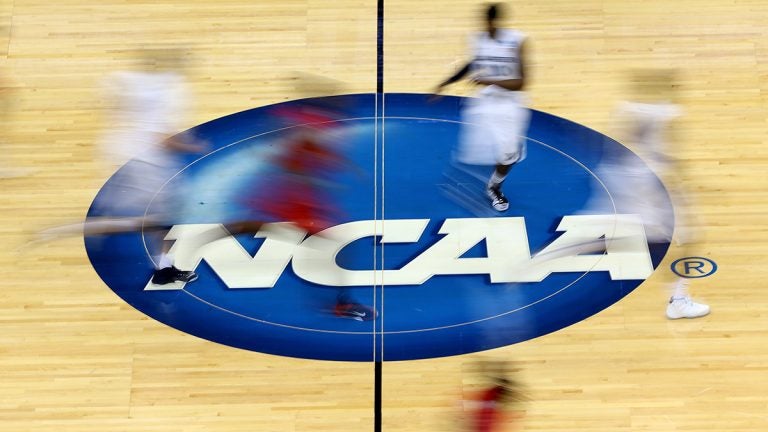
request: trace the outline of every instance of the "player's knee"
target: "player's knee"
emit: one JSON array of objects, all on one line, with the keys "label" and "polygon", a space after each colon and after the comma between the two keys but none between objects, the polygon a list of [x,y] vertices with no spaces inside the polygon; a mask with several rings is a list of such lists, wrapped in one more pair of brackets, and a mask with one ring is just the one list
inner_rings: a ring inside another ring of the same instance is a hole
[{"label": "player's knee", "polygon": [[507,175],[511,168],[513,164],[513,163],[509,162],[511,163],[499,163],[496,167],[496,172],[500,175]]}]

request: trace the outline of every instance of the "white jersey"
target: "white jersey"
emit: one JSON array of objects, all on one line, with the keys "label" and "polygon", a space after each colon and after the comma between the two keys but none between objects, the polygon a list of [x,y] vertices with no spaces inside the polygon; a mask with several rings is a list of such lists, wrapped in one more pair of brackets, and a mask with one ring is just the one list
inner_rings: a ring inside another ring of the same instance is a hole
[{"label": "white jersey", "polygon": [[[174,72],[126,72],[114,73],[107,79],[104,90],[110,101],[111,124],[102,137],[102,150],[112,169],[123,166],[113,179],[114,183],[121,192],[102,201],[101,205],[115,213],[125,215],[142,215],[147,209],[146,205],[154,199],[152,212],[161,215],[170,214],[173,209],[171,204],[175,193],[170,186],[163,187],[167,180],[180,169],[175,153],[164,147],[163,141],[169,136],[178,132],[188,100],[183,76]],[[124,166],[129,160],[133,162]]]},{"label": "white jersey", "polygon": [[[480,32],[473,35],[471,40],[472,60],[470,72],[477,77],[500,80],[505,79],[518,79],[522,77],[520,58],[520,48],[525,39],[525,35],[520,31],[508,29],[497,29],[495,38],[491,38],[487,32]],[[480,92],[479,96],[508,93],[513,93],[508,90],[495,86],[486,86]]]},{"label": "white jersey", "polygon": [[172,72],[126,72],[113,73],[106,82],[104,90],[111,103],[111,125],[104,138],[103,149],[107,158],[119,166],[131,159],[139,159],[150,163],[163,165],[167,156],[162,146],[162,140],[179,131],[188,99],[183,75]]},{"label": "white jersey", "polygon": [[[583,213],[611,213],[636,214],[641,216],[645,229],[647,239],[652,242],[671,241],[677,224],[677,241],[688,242],[691,234],[686,228],[688,216],[681,207],[683,202],[674,183],[668,184],[668,189],[658,180],[656,173],[665,177],[674,173],[669,161],[667,144],[665,136],[671,122],[682,114],[681,107],[667,102],[652,103],[632,102],[622,102],[617,109],[616,116],[619,121],[617,132],[642,160],[630,154],[622,155],[606,154],[594,172],[603,184],[594,183],[592,195]],[[666,206],[669,193],[677,205],[677,212]],[[649,166],[656,174],[649,172]]]},{"label": "white jersey", "polygon": [[[511,91],[495,85],[482,86],[476,98],[469,98],[464,104],[462,115],[463,126],[455,157],[458,162],[475,165],[509,165],[522,161],[526,155],[525,135],[530,119],[530,110],[526,109],[527,97],[523,91]],[[517,79],[522,78],[520,55],[520,49],[525,37],[520,31],[498,28],[495,39],[490,37],[486,31],[474,34],[471,39],[472,55],[470,73],[477,77],[496,80]]]}]

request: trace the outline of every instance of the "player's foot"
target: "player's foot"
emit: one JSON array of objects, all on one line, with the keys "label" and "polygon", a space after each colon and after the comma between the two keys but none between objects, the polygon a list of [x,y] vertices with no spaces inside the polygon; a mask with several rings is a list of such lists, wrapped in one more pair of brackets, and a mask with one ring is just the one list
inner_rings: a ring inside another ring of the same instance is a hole
[{"label": "player's foot", "polygon": [[692,318],[701,317],[710,314],[710,308],[708,305],[694,302],[691,298],[686,296],[687,297],[670,298],[666,311],[666,315],[669,319]]},{"label": "player's foot", "polygon": [[370,321],[376,319],[378,314],[374,308],[357,303],[344,303],[338,302],[334,309],[334,314],[338,317],[347,318],[362,321]]},{"label": "player's foot", "polygon": [[509,206],[509,203],[507,199],[498,187],[490,187],[486,189],[486,193],[491,202],[492,207],[497,211],[502,212],[507,210]]},{"label": "player's foot", "polygon": [[197,274],[191,271],[183,271],[178,269],[174,266],[156,270],[155,271],[152,278],[152,283],[158,285],[163,285],[176,282],[184,282],[186,283],[191,282],[197,279]]}]

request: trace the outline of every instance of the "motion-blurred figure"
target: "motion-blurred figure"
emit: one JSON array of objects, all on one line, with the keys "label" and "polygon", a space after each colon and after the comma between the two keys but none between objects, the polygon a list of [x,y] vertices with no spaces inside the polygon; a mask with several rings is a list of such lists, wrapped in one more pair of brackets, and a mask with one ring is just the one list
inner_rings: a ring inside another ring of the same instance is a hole
[{"label": "motion-blurred figure", "polygon": [[0,153],[0,179],[18,177],[30,174],[30,170],[26,168],[16,166],[7,161],[7,158],[10,144],[10,136],[7,132],[12,129],[11,124],[12,107],[14,103],[14,87],[10,79],[0,64]]},{"label": "motion-blurred figure", "polygon": [[[116,188],[99,203],[97,210],[111,216],[91,219],[84,223],[51,228],[40,233],[41,239],[82,233],[87,236],[142,231],[155,234],[162,239],[173,223],[181,206],[176,203],[183,191],[165,184],[181,169],[179,157],[186,152],[200,153],[206,146],[185,135],[177,135],[190,101],[182,68],[181,52],[173,49],[150,49],[141,52],[140,66],[137,70],[119,71],[108,77],[105,87],[108,124],[100,144],[104,160],[110,172],[122,166],[113,179]],[[156,268],[151,282],[162,285],[178,281],[191,282],[196,278],[194,272],[178,270],[174,265],[173,257],[168,254],[168,244],[160,240],[157,244],[163,245],[161,250],[152,251]],[[152,212],[147,210],[152,202]]]},{"label": "motion-blurred figure", "polygon": [[480,374],[480,389],[466,394],[462,402],[465,421],[465,429],[469,432],[496,432],[517,430],[524,415],[524,409],[522,405],[528,398],[523,387],[512,375],[506,362],[498,361],[484,361],[477,364]]},{"label": "motion-blurred figure", "polygon": [[485,192],[493,209],[500,212],[508,210],[509,201],[501,190],[502,184],[513,165],[523,160],[527,156],[524,137],[530,118],[530,110],[526,107],[527,97],[523,91],[526,83],[526,36],[517,30],[499,28],[498,23],[503,17],[505,8],[500,4],[490,4],[484,11],[484,30],[473,35],[471,39],[471,60],[457,72],[436,87],[433,93],[440,94],[444,87],[465,78],[469,79],[480,88],[475,97],[467,102],[462,112],[462,128],[455,160],[460,164],[496,166],[486,185]]},{"label": "motion-blurred figure", "polygon": [[[334,239],[323,235],[322,230],[340,224],[343,216],[332,192],[339,186],[334,179],[342,171],[356,170],[356,166],[343,156],[344,128],[339,121],[346,117],[344,107],[332,95],[338,92],[338,82],[302,73],[297,80],[298,92],[305,102],[295,108],[278,107],[271,112],[287,129],[287,136],[276,143],[274,153],[268,162],[268,171],[245,200],[250,214],[244,218],[230,221],[223,224],[225,232],[217,228],[198,235],[193,242],[201,247],[229,235],[265,233],[274,229],[278,239],[286,224],[307,234],[323,237],[322,245],[333,245]],[[347,289],[339,287],[333,312],[337,316],[362,321],[369,321],[378,317],[375,308],[357,302]]]},{"label": "motion-blurred figure", "polygon": [[[642,161],[628,155],[604,154],[596,173],[610,192],[613,203],[597,184],[585,212],[613,213],[614,207],[619,214],[635,214],[641,217],[648,242],[652,244],[671,242],[670,252],[684,255],[692,240],[691,213],[682,189],[680,178],[681,166],[671,154],[676,138],[676,122],[682,114],[682,108],[674,102],[675,74],[672,70],[645,70],[634,72],[632,78],[632,97],[618,105],[616,112],[616,138],[636,153]],[[710,312],[709,306],[693,301],[688,292],[689,279],[678,277],[671,285],[670,296],[666,312],[668,319],[694,318],[706,315]],[[663,186],[643,165],[643,161],[664,181]],[[667,190],[675,207],[674,211],[666,205]]]}]

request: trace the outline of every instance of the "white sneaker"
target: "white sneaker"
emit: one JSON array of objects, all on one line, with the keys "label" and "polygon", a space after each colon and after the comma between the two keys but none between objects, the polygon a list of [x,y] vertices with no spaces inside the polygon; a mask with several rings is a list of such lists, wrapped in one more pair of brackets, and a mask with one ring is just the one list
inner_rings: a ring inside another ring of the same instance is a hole
[{"label": "white sneaker", "polygon": [[666,315],[669,319],[692,318],[701,317],[710,314],[710,308],[708,305],[694,302],[691,298],[686,296],[681,298],[670,298],[666,311]]}]

